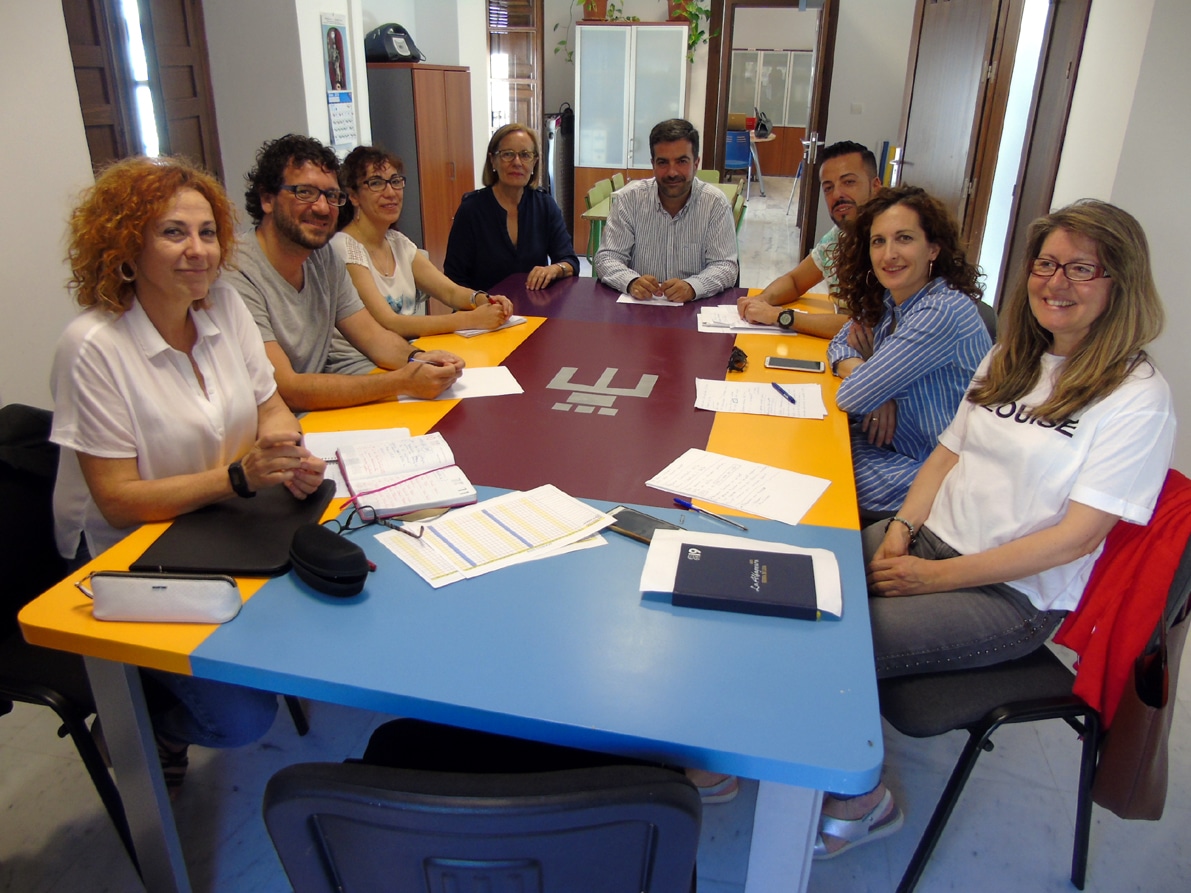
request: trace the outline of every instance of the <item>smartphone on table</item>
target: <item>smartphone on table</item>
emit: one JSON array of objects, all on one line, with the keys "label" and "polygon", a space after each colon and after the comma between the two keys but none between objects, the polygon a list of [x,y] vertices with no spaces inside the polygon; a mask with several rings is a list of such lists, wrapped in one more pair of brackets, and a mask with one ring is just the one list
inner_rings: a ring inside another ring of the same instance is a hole
[{"label": "smartphone on table", "polygon": [[766,368],[817,373],[824,373],[825,365],[823,361],[808,360],[774,356],[766,356],[764,363]]}]

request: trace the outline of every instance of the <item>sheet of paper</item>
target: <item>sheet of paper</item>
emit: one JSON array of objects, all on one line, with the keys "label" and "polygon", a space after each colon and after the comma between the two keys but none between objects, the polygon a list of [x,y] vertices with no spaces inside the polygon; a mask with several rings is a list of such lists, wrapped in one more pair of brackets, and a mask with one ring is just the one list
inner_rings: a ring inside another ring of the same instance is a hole
[{"label": "sheet of paper", "polygon": [[[493,367],[466,367],[459,380],[435,399],[439,400],[519,394],[523,393],[523,389],[509,370],[503,366]],[[415,398],[403,396],[398,398],[402,402],[425,402]]]},{"label": "sheet of paper", "polygon": [[828,480],[692,448],[645,483],[650,487],[740,510],[793,525],[797,524],[830,484]]},{"label": "sheet of paper", "polygon": [[716,534],[691,531],[659,530],[653,535],[640,580],[640,589],[644,592],[673,593],[680,546],[684,544],[726,548],[758,548],[773,552],[808,555],[812,559],[818,610],[835,618],[842,617],[842,591],[838,563],[834,553],[826,549],[798,547],[790,544],[753,540],[728,534]]},{"label": "sheet of paper", "polygon": [[385,531],[376,538],[435,588],[525,561],[554,554],[597,533],[613,521],[612,517],[570,496],[552,485],[544,485],[529,491],[509,493],[454,511],[423,525],[423,536],[418,540],[395,531]]},{"label": "sheet of paper", "polygon": [[643,306],[652,306],[679,307],[683,306],[683,302],[672,302],[663,297],[653,297],[648,300],[639,300],[634,298],[627,294],[622,293],[618,298],[617,303],[629,304]]},{"label": "sheet of paper", "polygon": [[781,388],[797,402],[792,404],[779,393],[770,383],[736,382],[696,379],[696,408],[713,411],[768,415],[794,418],[821,419],[827,417],[820,384],[783,384]]},{"label": "sheet of paper", "polygon": [[336,456],[339,449],[379,440],[390,440],[410,438],[409,428],[389,428],[385,429],[355,430],[332,432],[318,432],[305,434],[303,440],[307,449],[327,462],[325,479],[334,481],[336,488],[336,497],[348,497],[350,493],[343,478]]},{"label": "sheet of paper", "polygon": [[511,315],[504,324],[494,329],[473,328],[456,330],[455,334],[468,338],[476,337],[476,336],[498,331],[526,323],[526,318],[522,316]]},{"label": "sheet of paper", "polygon": [[796,331],[783,329],[779,326],[753,323],[741,318],[735,304],[720,305],[700,308],[697,324],[698,331],[708,333],[723,333],[727,332],[784,335],[796,335]]}]

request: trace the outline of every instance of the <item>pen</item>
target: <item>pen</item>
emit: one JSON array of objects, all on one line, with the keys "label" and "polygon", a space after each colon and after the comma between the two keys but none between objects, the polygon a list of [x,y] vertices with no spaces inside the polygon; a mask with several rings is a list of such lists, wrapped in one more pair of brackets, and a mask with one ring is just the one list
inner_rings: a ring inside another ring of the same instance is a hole
[{"label": "pen", "polygon": [[699,513],[704,514],[736,527],[747,532],[747,527],[726,517],[720,515],[711,511],[694,506],[689,500],[678,498],[674,498],[674,503],[683,508]]},{"label": "pen", "polygon": [[796,405],[796,400],[776,382],[772,382],[772,387],[785,399],[790,403]]}]

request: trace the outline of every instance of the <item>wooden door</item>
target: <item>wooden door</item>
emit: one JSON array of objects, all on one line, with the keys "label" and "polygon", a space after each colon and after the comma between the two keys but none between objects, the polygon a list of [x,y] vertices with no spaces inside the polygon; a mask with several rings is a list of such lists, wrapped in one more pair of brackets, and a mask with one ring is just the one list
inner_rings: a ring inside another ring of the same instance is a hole
[{"label": "wooden door", "polygon": [[222,180],[222,167],[217,134],[200,0],[142,0],[142,26],[163,154],[183,155],[200,164]]},{"label": "wooden door", "polygon": [[827,129],[829,101],[838,15],[837,0],[825,0],[820,13],[813,80],[811,106],[805,135],[801,141],[804,149],[798,220],[800,243],[798,257],[806,257],[814,244],[819,196],[818,149],[822,147]]},{"label": "wooden door", "polygon": [[980,127],[991,87],[997,75],[994,52],[999,51],[998,23],[1007,0],[919,0],[911,49],[910,81],[901,131],[902,157],[900,164],[900,182],[922,187],[942,201],[960,221],[964,222],[981,138]]},{"label": "wooden door", "polygon": [[421,193],[422,241],[433,263],[441,269],[444,260],[452,219],[463,195],[474,188],[471,139],[470,73],[464,69],[449,70],[413,67],[412,74],[417,136],[418,175]]},{"label": "wooden door", "polygon": [[131,91],[119,17],[109,15],[104,0],[61,0],[85,130],[93,169],[135,152],[136,115],[131,103]]},{"label": "wooden door", "polygon": [[475,188],[475,168],[473,156],[473,145],[470,74],[468,70],[449,70],[444,73],[444,86],[446,97],[448,151],[450,156],[448,174],[452,188],[452,205],[447,216],[448,227],[463,196]]}]

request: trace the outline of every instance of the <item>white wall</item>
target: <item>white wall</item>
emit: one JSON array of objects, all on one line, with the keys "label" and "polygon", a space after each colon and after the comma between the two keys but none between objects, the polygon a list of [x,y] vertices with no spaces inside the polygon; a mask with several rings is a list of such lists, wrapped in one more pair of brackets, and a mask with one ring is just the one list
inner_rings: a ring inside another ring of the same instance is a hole
[{"label": "white wall", "polygon": [[[1191,33],[1191,5],[1182,0],[1156,0],[1144,47],[1126,127],[1118,128],[1124,136],[1109,200],[1138,217],[1149,239],[1155,275],[1168,317],[1165,332],[1152,347],[1152,354],[1170,384],[1181,426],[1173,466],[1191,475],[1191,367],[1191,353],[1187,349],[1187,335],[1191,330],[1191,303],[1187,298],[1186,255],[1186,212],[1191,183],[1180,149],[1191,144],[1191,54],[1187,53],[1186,39]],[[1116,50],[1093,59],[1098,73],[1116,66],[1120,54]]]},{"label": "white wall", "polygon": [[1135,95],[1147,37],[1150,32],[1154,0],[1096,0],[1092,4],[1052,203],[1058,208],[1082,197],[1109,198],[1118,169],[1126,132],[1125,126]]},{"label": "white wall", "polygon": [[0,266],[4,273],[0,294],[5,322],[0,329],[0,403],[24,403],[50,408],[49,374],[54,347],[60,333],[77,310],[66,290],[67,269],[64,262],[66,220],[81,190],[92,183],[92,173],[60,2],[24,4],[20,15],[10,16],[5,48],[0,57],[0,120],[5,122],[5,137],[0,143],[0,157],[7,172],[3,186],[8,212],[0,217]]},{"label": "white wall", "polygon": [[732,39],[733,49],[813,50],[816,44],[818,25],[818,10],[755,8],[738,8],[735,12]]},{"label": "white wall", "polygon": [[[825,141],[829,144],[842,140],[853,140],[878,151],[882,141],[897,141],[910,48],[910,40],[915,0],[843,0],[839,4],[837,35]],[[824,206],[820,201],[817,234],[822,235],[832,224]]]}]

